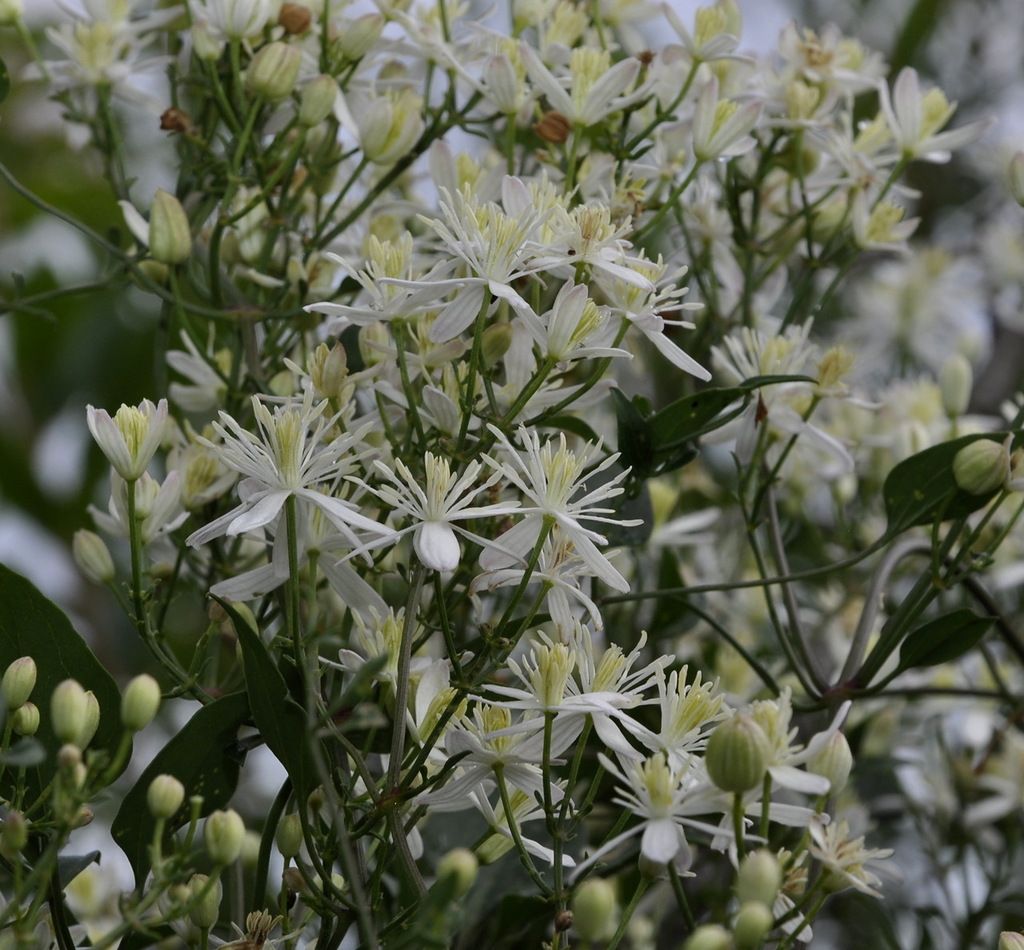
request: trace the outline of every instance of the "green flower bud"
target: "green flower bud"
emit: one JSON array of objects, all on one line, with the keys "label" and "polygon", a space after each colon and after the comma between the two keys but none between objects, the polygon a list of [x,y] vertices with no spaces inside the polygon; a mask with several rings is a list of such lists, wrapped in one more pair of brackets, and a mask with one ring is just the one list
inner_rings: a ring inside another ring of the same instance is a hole
[{"label": "green flower bud", "polygon": [[13,712],[12,725],[14,732],[21,736],[33,736],[38,730],[40,722],[40,715],[38,707],[30,701],[25,703]]},{"label": "green flower bud", "polygon": [[379,13],[367,13],[357,18],[341,30],[335,45],[344,58],[350,61],[355,61],[360,59],[368,52],[376,46],[385,25],[385,17]]},{"label": "green flower bud", "polygon": [[344,348],[339,342],[329,349],[325,343],[321,343],[311,356],[308,368],[313,385],[317,392],[329,398],[338,398],[348,377],[347,358]]},{"label": "green flower bud", "polygon": [[278,825],[275,835],[275,840],[279,851],[285,859],[295,858],[300,852],[303,841],[303,835],[300,816],[296,813],[291,813],[284,816]]},{"label": "green flower bud", "polygon": [[742,904],[737,914],[733,928],[733,934],[736,950],[755,950],[762,946],[774,923],[774,916],[772,911],[764,904],[758,901]]},{"label": "green flower bud", "polygon": [[470,849],[463,847],[459,847],[451,850],[442,856],[437,865],[437,876],[439,880],[450,877],[455,878],[455,884],[453,897],[457,899],[467,893],[476,881],[479,865],[478,859]]},{"label": "green flower bud", "polygon": [[61,771],[70,774],[75,774],[74,784],[78,786],[82,784],[77,777],[84,766],[82,759],[82,749],[74,743],[65,743],[58,751],[56,759],[58,767]]},{"label": "green flower bud", "polygon": [[1005,483],[1010,473],[1010,455],[1007,447],[1003,444],[987,438],[982,438],[968,444],[958,451],[953,461],[953,473],[957,486],[964,491],[974,495],[985,495],[997,490]]},{"label": "green flower bud", "polygon": [[94,737],[99,725],[101,713],[98,701],[93,692],[90,690],[85,692],[86,700],[86,710],[85,715],[80,725],[80,730],[75,744],[83,749],[87,747]]},{"label": "green flower bud", "polygon": [[155,194],[150,211],[149,230],[149,249],[154,260],[167,265],[183,264],[192,254],[192,235],[187,215],[178,198],[159,188]]},{"label": "green flower bud", "polygon": [[74,534],[72,542],[72,553],[76,563],[85,576],[96,584],[109,584],[115,577],[115,567],[110,553],[104,541],[94,532],[83,529]]},{"label": "green flower bud", "polygon": [[940,372],[939,381],[943,407],[946,414],[950,419],[960,418],[967,410],[973,385],[973,374],[970,362],[961,353],[954,353],[943,365]]},{"label": "green flower bud", "polygon": [[122,723],[127,730],[136,732],[144,728],[153,720],[159,708],[161,700],[161,690],[156,680],[147,674],[141,674],[131,680],[126,687],[122,697],[121,712]]},{"label": "green flower bud", "polygon": [[619,911],[615,887],[609,880],[598,878],[588,878],[577,888],[570,901],[570,906],[574,915],[574,925],[582,941],[587,942],[601,943],[609,941],[614,934],[618,925]]},{"label": "green flower bud", "polygon": [[177,812],[184,802],[185,789],[182,783],[174,776],[167,774],[162,774],[155,777],[151,782],[147,790],[147,803],[150,813],[157,819],[169,819]]},{"label": "green flower bud", "polygon": [[1002,932],[999,937],[997,950],[1024,950],[1024,935],[1018,932]]},{"label": "green flower bud", "polygon": [[246,87],[251,94],[261,96],[273,101],[284,99],[291,94],[295,87],[302,58],[300,48],[281,41],[274,41],[259,49],[246,70]]},{"label": "green flower bud", "polygon": [[1020,205],[1024,206],[1024,151],[1019,151],[1015,153],[1010,162],[1009,169],[1009,178],[1010,190],[1013,197]]},{"label": "green flower bud", "polygon": [[23,0],[0,0],[0,26],[11,26],[15,25],[22,19],[23,13]]},{"label": "green flower bud", "polygon": [[51,718],[53,731],[61,743],[79,745],[77,740],[82,730],[82,725],[88,715],[89,704],[85,690],[77,680],[67,678],[56,686],[51,696]]},{"label": "green flower bud", "polygon": [[698,927],[683,945],[683,950],[731,950],[732,943],[729,931],[717,924],[709,924]]},{"label": "green flower bud", "polygon": [[819,749],[805,764],[809,772],[826,777],[831,783],[830,793],[836,795],[845,787],[852,769],[853,756],[846,738],[842,733],[837,731],[830,736],[828,742]]},{"label": "green flower bud", "polygon": [[232,809],[214,811],[207,817],[204,828],[204,842],[210,858],[216,865],[227,865],[233,863],[240,855],[245,834],[245,828],[242,818]]},{"label": "green flower bud", "polygon": [[736,895],[741,903],[759,902],[769,908],[773,907],[782,882],[782,870],[776,855],[764,847],[747,854],[740,863],[735,886]]},{"label": "green flower bud", "polygon": [[28,841],[29,825],[28,821],[20,812],[12,810],[7,812],[0,827],[0,855],[12,861],[24,848]]},{"label": "green flower bud", "polygon": [[384,324],[379,321],[359,328],[358,339],[360,354],[366,366],[370,367],[379,363],[384,359],[384,355],[390,344],[390,335]]},{"label": "green flower bud", "polygon": [[327,74],[323,74],[307,84],[302,92],[298,116],[299,121],[303,126],[312,127],[318,125],[329,117],[332,113],[337,94],[338,87],[334,78]]},{"label": "green flower bud", "polygon": [[513,333],[510,323],[496,323],[486,328],[483,334],[482,343],[482,352],[484,365],[491,369],[497,365],[507,352],[513,340]]},{"label": "green flower bud", "polygon": [[22,656],[11,663],[4,673],[0,685],[7,710],[12,711],[18,708],[28,701],[37,679],[37,668],[34,659],[29,656]]},{"label": "green flower bud", "polygon": [[705,753],[705,763],[712,782],[719,788],[728,792],[741,793],[760,786],[767,768],[768,740],[763,730],[753,718],[746,714],[738,714],[716,726],[709,739]]},{"label": "green flower bud", "polygon": [[223,890],[220,881],[216,880],[211,884],[208,876],[204,874],[195,874],[189,879],[188,886],[190,894],[188,908],[189,918],[196,927],[207,930],[213,927],[218,922]]}]

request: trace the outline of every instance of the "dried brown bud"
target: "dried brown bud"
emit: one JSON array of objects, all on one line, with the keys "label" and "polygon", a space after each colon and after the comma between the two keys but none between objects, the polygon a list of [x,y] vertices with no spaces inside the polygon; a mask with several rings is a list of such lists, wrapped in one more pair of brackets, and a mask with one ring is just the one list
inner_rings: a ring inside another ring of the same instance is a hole
[{"label": "dried brown bud", "polygon": [[312,17],[312,11],[307,7],[297,3],[286,2],[282,5],[278,22],[284,28],[286,33],[297,35],[304,33],[310,28]]},{"label": "dried brown bud", "polygon": [[566,116],[556,111],[550,111],[543,116],[541,120],[532,127],[539,137],[548,142],[555,143],[561,143],[567,140],[571,131],[571,124]]},{"label": "dried brown bud", "polygon": [[574,913],[570,910],[563,909],[557,912],[555,918],[554,925],[556,933],[561,933],[566,931],[572,926],[574,919]]},{"label": "dried brown bud", "polygon": [[190,135],[196,132],[195,126],[190,116],[182,110],[176,107],[170,107],[163,112],[160,118],[160,130]]},{"label": "dried brown bud", "polygon": [[644,50],[636,54],[636,57],[640,62],[642,66],[647,67],[653,62],[655,55],[651,50]]}]

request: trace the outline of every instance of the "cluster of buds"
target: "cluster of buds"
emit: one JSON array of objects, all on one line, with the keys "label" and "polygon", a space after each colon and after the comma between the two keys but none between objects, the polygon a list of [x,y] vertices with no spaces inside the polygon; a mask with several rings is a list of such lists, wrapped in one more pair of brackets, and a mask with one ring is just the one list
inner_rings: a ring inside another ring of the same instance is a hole
[{"label": "cluster of buds", "polygon": [[12,662],[5,671],[0,682],[0,689],[7,712],[11,719],[11,727],[16,734],[23,736],[33,736],[38,729],[40,718],[38,707],[28,699],[37,683],[37,669],[35,661],[29,656],[23,656]]}]

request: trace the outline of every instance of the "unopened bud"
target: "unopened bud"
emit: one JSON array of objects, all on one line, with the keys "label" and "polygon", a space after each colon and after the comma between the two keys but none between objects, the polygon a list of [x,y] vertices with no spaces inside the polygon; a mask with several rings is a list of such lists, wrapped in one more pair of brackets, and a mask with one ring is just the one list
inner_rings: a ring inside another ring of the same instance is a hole
[{"label": "unopened bud", "polygon": [[845,787],[852,769],[853,757],[848,741],[842,732],[837,731],[830,736],[828,740],[805,764],[809,772],[826,777],[831,783],[830,793],[836,795]]},{"label": "unopened bud", "polygon": [[1017,932],[1002,932],[999,937],[997,950],[1024,950],[1024,934]]},{"label": "unopened bud", "polygon": [[385,24],[385,17],[379,13],[367,13],[350,22],[341,32],[336,42],[336,47],[345,59],[351,61],[357,61],[377,45]]},{"label": "unopened bud", "polygon": [[762,946],[774,923],[774,913],[762,903],[756,901],[741,905],[736,917],[733,928],[733,934],[736,950],[755,950]]},{"label": "unopened bud", "polygon": [[[79,808],[71,823],[73,828],[77,829],[85,826],[91,823],[94,819],[95,815],[93,810],[90,806],[83,804]],[[84,776],[83,779],[78,785],[84,784]]]},{"label": "unopened bud", "polygon": [[85,715],[80,725],[80,730],[74,743],[83,749],[87,747],[95,735],[100,722],[101,712],[98,701],[93,692],[89,689],[86,693],[86,710]]},{"label": "unopened bud", "polygon": [[75,532],[72,541],[72,552],[76,563],[85,576],[95,583],[102,584],[109,584],[115,578],[115,567],[110,553],[104,541],[95,532],[82,529]]},{"label": "unopened bud", "polygon": [[284,868],[282,875],[282,882],[285,889],[292,894],[300,894],[305,893],[308,889],[306,882],[299,868],[292,866]]},{"label": "unopened bud", "polygon": [[571,123],[562,113],[555,111],[548,111],[532,128],[539,137],[545,141],[556,144],[565,142],[571,133]]},{"label": "unopened bud", "polygon": [[316,786],[310,793],[307,799],[307,806],[309,810],[313,815],[317,815],[323,808],[326,801],[326,797],[322,786]]},{"label": "unopened bud", "polygon": [[12,719],[12,726],[15,733],[21,736],[33,736],[38,730],[40,722],[40,715],[38,707],[30,701],[25,703],[13,712]]},{"label": "unopened bud", "polygon": [[494,368],[505,355],[510,347],[513,339],[513,333],[511,325],[507,323],[497,323],[487,327],[484,331],[482,339],[482,353],[484,365],[489,368]]},{"label": "unopened bud", "polygon": [[187,215],[178,198],[159,188],[155,194],[150,211],[149,230],[149,249],[154,260],[167,265],[181,264],[190,257],[192,252],[192,235]]},{"label": "unopened bud", "polygon": [[709,924],[698,927],[683,945],[683,950],[731,950],[731,937],[729,931],[717,924]]},{"label": "unopened bud", "polygon": [[0,26],[14,26],[22,19],[23,13],[23,0],[0,0]]},{"label": "unopened bud", "polygon": [[574,915],[574,925],[583,942],[598,943],[608,942],[614,935],[618,924],[618,905],[615,886],[609,881],[601,878],[588,878],[577,888],[570,901],[570,905]]},{"label": "unopened bud", "polygon": [[1020,205],[1024,206],[1024,151],[1018,151],[1012,158],[1009,167],[1009,182],[1011,193],[1014,198]]},{"label": "unopened bud", "polygon": [[259,49],[246,70],[246,85],[249,92],[254,95],[262,96],[272,101],[284,99],[294,90],[301,64],[301,51],[297,47],[281,41],[274,41]]},{"label": "unopened bud", "polygon": [[77,680],[67,678],[56,686],[51,696],[51,718],[53,730],[59,741],[76,745],[84,721],[88,715],[89,703],[85,690]]},{"label": "unopened bud", "polygon": [[741,793],[757,787],[762,781],[767,767],[768,741],[763,729],[750,715],[738,714],[719,724],[711,734],[705,752],[705,763],[712,782],[719,788],[728,792]]},{"label": "unopened bud", "polygon": [[56,761],[59,769],[64,772],[71,773],[76,772],[83,765],[82,758],[82,750],[76,744],[70,743],[64,743],[57,752]]},{"label": "unopened bud", "polygon": [[8,711],[13,711],[27,702],[35,686],[37,678],[37,668],[34,659],[29,656],[22,656],[12,662],[6,669],[0,682],[4,702]]},{"label": "unopened bud", "polygon": [[953,461],[953,474],[957,485],[961,490],[974,495],[984,495],[990,493],[1003,486],[1010,474],[1010,456],[1006,446],[999,442],[986,438],[982,438],[971,442],[958,451]]},{"label": "unopened bud", "polygon": [[227,865],[233,863],[240,855],[245,834],[245,828],[242,818],[233,809],[213,811],[207,818],[204,828],[204,842],[210,858],[216,865]]},{"label": "unopened bud", "polygon": [[284,816],[279,823],[275,835],[275,840],[279,851],[285,859],[295,858],[300,852],[303,842],[303,834],[300,816],[296,813],[291,813]]},{"label": "unopened bud", "polygon": [[776,855],[764,847],[747,854],[740,863],[737,875],[735,889],[737,897],[742,904],[758,902],[771,909],[776,899],[782,882],[782,870]]},{"label": "unopened bud", "polygon": [[968,409],[973,383],[973,376],[971,364],[963,354],[955,353],[946,360],[941,369],[939,381],[943,407],[947,416],[952,419],[962,416]]},{"label": "unopened bud", "polygon": [[437,876],[439,880],[450,877],[454,879],[454,887],[453,896],[456,900],[466,894],[475,882],[479,867],[479,861],[475,855],[469,848],[460,847],[451,850],[442,856],[437,865]]},{"label": "unopened bud", "polygon": [[360,354],[366,366],[373,366],[385,359],[386,354],[391,342],[389,332],[382,322],[378,321],[360,328],[358,337]]},{"label": "unopened bud", "polygon": [[167,774],[162,774],[155,777],[151,782],[147,790],[147,803],[150,813],[157,819],[169,819],[177,812],[184,802],[185,790],[183,784],[174,776]]},{"label": "unopened bud", "polygon": [[309,362],[310,378],[317,392],[328,398],[337,398],[341,393],[348,376],[346,351],[341,344],[337,342],[329,349],[326,343],[321,343],[314,352]]},{"label": "unopened bud", "polygon": [[282,4],[278,20],[279,25],[284,28],[285,33],[293,35],[303,34],[309,30],[312,20],[312,11],[307,7],[297,3],[286,2]]},{"label": "unopened bud", "polygon": [[205,930],[212,928],[218,922],[223,890],[219,879],[211,883],[209,877],[204,874],[195,874],[189,879],[188,886],[190,894],[188,906],[189,918],[195,926]]},{"label": "unopened bud", "polygon": [[310,82],[303,88],[298,115],[299,122],[304,126],[311,127],[318,125],[331,115],[337,95],[338,87],[334,78],[328,74],[323,74]]},{"label": "unopened bud", "polygon": [[0,854],[10,861],[23,850],[28,841],[29,824],[25,817],[20,812],[12,810],[7,812],[0,827]]},{"label": "unopened bud", "polygon": [[159,708],[161,700],[161,690],[156,680],[147,674],[141,674],[130,681],[126,687],[122,697],[121,718],[123,726],[131,732],[136,732],[146,727],[154,718]]}]

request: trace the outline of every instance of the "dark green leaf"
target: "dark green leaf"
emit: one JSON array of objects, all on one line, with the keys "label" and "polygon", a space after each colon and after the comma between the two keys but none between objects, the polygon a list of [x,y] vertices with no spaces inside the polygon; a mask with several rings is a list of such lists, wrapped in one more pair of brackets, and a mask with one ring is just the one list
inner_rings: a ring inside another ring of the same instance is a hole
[{"label": "dark green leaf", "polygon": [[175,933],[169,925],[163,925],[143,932],[134,932],[123,938],[118,945],[118,950],[151,950],[155,947],[162,945],[162,940],[169,938],[175,938]]},{"label": "dark green leaf", "polygon": [[955,660],[976,645],[992,624],[994,618],[981,616],[966,608],[957,610],[928,622],[917,628],[908,635],[901,646],[898,673],[913,668],[930,667]]},{"label": "dark green leaf", "polygon": [[150,866],[149,846],[153,838],[155,821],[149,811],[146,799],[150,783],[158,774],[174,775],[186,788],[186,803],[167,824],[167,837],[188,819],[188,796],[203,795],[202,815],[228,804],[237,784],[241,762],[237,740],[238,730],[250,717],[248,698],[245,693],[232,693],[199,709],[177,735],[172,738],[156,756],[126,796],[112,824],[112,836],[125,853],[136,875],[136,883],[141,884]]},{"label": "dark green leaf", "polygon": [[995,491],[985,495],[973,495],[958,488],[953,473],[953,459],[962,448],[979,439],[988,438],[1002,441],[1007,433],[996,433],[967,435],[926,449],[897,464],[890,472],[883,485],[883,495],[887,518],[887,535],[892,537],[912,526],[933,523],[938,516],[943,520],[964,517],[986,505],[996,495]]},{"label": "dark green leaf", "polygon": [[644,478],[650,472],[654,459],[654,450],[650,422],[641,412],[634,401],[629,400],[619,389],[612,389],[617,425],[617,441],[621,465],[631,468],[634,477]]},{"label": "dark green leaf", "polygon": [[0,58],[0,103],[6,100],[9,95],[11,87],[10,75],[5,63]]},{"label": "dark green leaf", "polygon": [[100,863],[101,853],[98,849],[82,855],[62,855],[58,857],[58,871],[61,882],[67,884],[93,863]]},{"label": "dark green leaf", "polygon": [[[25,578],[0,564],[0,672],[20,656],[32,656],[37,666],[37,681],[32,695],[37,704],[45,708],[55,687],[64,679],[73,678],[95,694],[100,708],[100,724],[89,748],[103,750],[112,755],[117,748],[123,733],[120,718],[121,694],[116,684],[60,609],[45,597]],[[56,754],[61,744],[53,732],[49,716],[44,713],[35,739],[46,751],[44,760],[25,772],[30,802],[50,780],[55,771]],[[18,772],[6,769],[0,781],[0,795],[10,801]]]},{"label": "dark green leaf", "polygon": [[36,766],[42,763],[46,757],[46,752],[43,746],[35,739],[26,737],[7,750],[0,751],[0,763],[15,768]]},{"label": "dark green leaf", "polygon": [[259,635],[227,601],[218,601],[231,616],[241,647],[244,673],[254,721],[268,747],[283,764],[291,779],[300,800],[304,800],[319,782],[309,746],[306,713],[292,696],[285,680]]},{"label": "dark green leaf", "polygon": [[568,415],[556,415],[539,422],[538,426],[542,428],[552,428],[565,431],[574,434],[586,442],[595,443],[602,441],[593,428],[581,419]]}]

